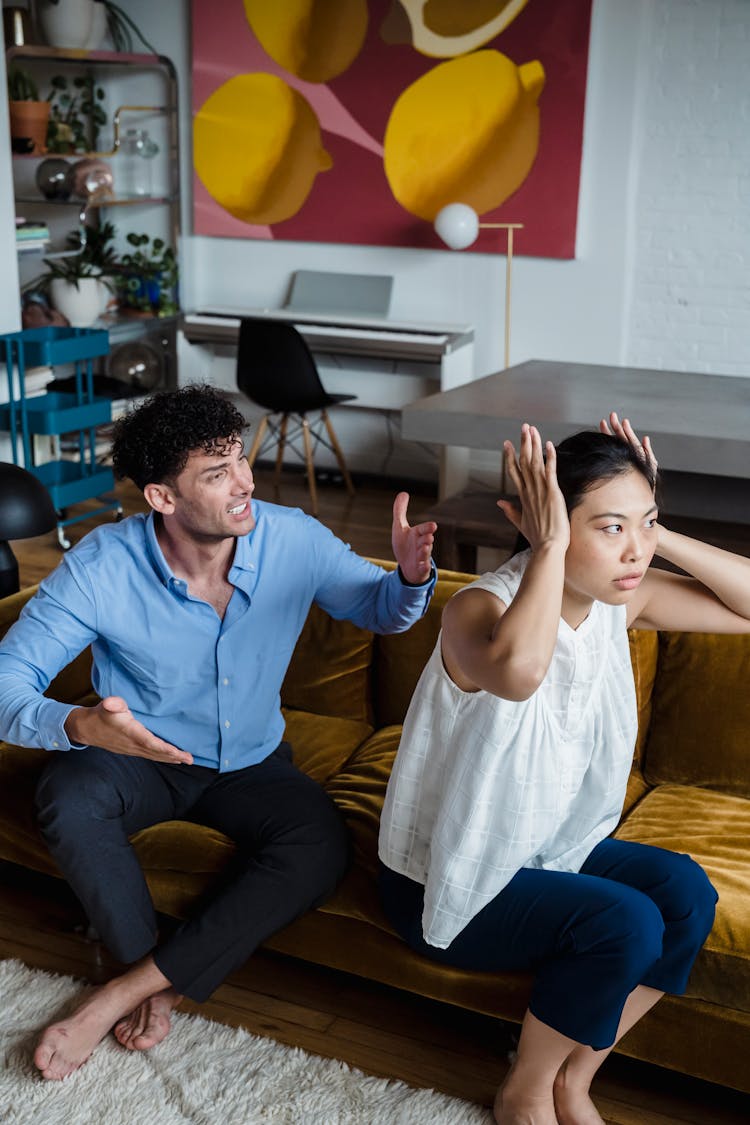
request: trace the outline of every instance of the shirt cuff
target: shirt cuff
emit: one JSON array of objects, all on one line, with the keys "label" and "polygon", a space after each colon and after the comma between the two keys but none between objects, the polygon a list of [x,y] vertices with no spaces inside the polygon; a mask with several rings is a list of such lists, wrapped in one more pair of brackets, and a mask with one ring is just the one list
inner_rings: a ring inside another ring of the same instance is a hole
[{"label": "shirt cuff", "polygon": [[434,587],[436,582],[437,574],[434,560],[430,559],[430,573],[427,579],[419,583],[412,583],[407,581],[399,564],[397,570],[399,578],[402,584],[408,588],[421,589],[428,586]]},{"label": "shirt cuff", "polygon": [[68,736],[64,725],[69,715],[78,705],[63,703],[53,700],[45,700],[44,705],[37,717],[40,742],[45,749],[52,751],[68,751],[72,749],[83,749],[84,745],[72,743]]}]

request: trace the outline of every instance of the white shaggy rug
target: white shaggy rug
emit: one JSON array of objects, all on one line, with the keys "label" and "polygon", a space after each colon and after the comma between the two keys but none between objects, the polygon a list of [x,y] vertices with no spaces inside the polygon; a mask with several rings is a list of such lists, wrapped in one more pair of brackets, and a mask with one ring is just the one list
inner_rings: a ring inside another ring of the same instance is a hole
[{"label": "white shaggy rug", "polygon": [[487,1109],[431,1091],[372,1077],[343,1064],[200,1018],[176,1013],[168,1039],[146,1053],[121,1049],[110,1035],[83,1067],[62,1082],[48,1082],[38,1077],[32,1061],[33,1048],[42,1027],[73,1007],[85,991],[85,986],[71,978],[31,970],[17,960],[0,961],[0,1120],[5,1125],[254,1125],[260,1123],[307,1125],[487,1125],[492,1117]]}]

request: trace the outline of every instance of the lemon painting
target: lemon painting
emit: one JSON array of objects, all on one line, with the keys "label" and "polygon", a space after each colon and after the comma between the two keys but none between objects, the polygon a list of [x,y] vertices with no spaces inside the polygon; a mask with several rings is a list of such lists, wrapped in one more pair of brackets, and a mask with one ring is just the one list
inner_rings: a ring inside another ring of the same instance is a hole
[{"label": "lemon painting", "polygon": [[442,248],[432,223],[445,204],[464,203],[478,213],[483,225],[470,252],[497,252],[496,222],[522,225],[516,253],[566,259],[575,255],[589,39],[593,0],[337,0],[202,0],[192,5],[193,231],[200,235],[318,243],[363,246]]},{"label": "lemon painting", "polygon": [[270,224],[281,222],[297,212],[307,197],[317,174],[331,167],[331,158],[322,146],[317,118],[303,96],[275,75],[256,73],[235,76],[218,88],[201,107],[194,122],[194,159],[196,172],[212,196],[231,214],[247,223]]},{"label": "lemon painting", "polygon": [[311,82],[325,82],[348,69],[362,48],[368,24],[367,0],[244,0],[246,16],[254,33],[268,55],[290,73]]},{"label": "lemon painting", "polygon": [[393,195],[407,211],[431,222],[442,207],[454,200],[469,204],[481,215],[503,203],[525,180],[537,154],[539,142],[539,113],[537,102],[544,85],[544,69],[537,60],[518,67],[502,53],[484,49],[437,65],[405,90],[390,115],[385,136],[385,170]]}]

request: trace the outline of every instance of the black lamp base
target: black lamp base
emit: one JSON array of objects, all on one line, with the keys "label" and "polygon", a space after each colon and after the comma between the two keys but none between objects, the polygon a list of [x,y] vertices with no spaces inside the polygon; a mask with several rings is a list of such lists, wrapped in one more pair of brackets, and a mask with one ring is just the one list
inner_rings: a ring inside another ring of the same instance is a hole
[{"label": "black lamp base", "polygon": [[20,587],[18,565],[9,543],[5,541],[0,541],[0,598],[5,597],[18,592]]}]

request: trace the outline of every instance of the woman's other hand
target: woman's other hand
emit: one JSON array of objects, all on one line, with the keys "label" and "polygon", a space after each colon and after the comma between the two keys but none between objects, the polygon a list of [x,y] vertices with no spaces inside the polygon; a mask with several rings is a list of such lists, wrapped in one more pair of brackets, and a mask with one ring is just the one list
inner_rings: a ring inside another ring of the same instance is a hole
[{"label": "woman's other hand", "polygon": [[640,457],[644,459],[651,467],[655,475],[659,466],[652,448],[650,439],[647,435],[641,440],[634,431],[629,419],[625,418],[621,422],[616,412],[611,412],[608,419],[601,419],[599,428],[601,432],[616,437],[632,446]]},{"label": "woman's other hand", "polygon": [[506,471],[518,493],[518,504],[507,500],[498,500],[498,506],[526,539],[534,552],[546,543],[556,543],[567,549],[570,537],[570,526],[564,499],[557,480],[555,447],[552,442],[545,442],[546,461],[544,456],[541,436],[537,428],[526,423],[522,426],[518,455],[511,441],[504,442],[504,457]]}]

